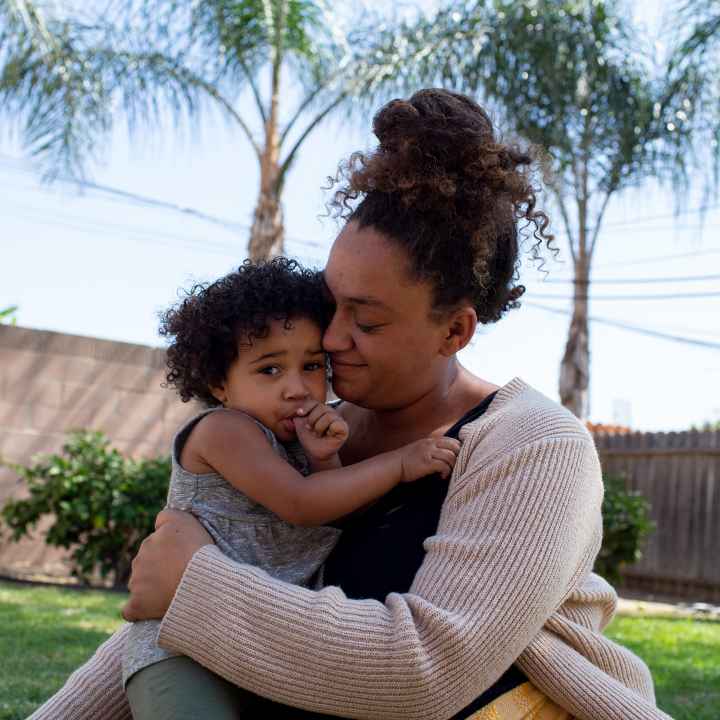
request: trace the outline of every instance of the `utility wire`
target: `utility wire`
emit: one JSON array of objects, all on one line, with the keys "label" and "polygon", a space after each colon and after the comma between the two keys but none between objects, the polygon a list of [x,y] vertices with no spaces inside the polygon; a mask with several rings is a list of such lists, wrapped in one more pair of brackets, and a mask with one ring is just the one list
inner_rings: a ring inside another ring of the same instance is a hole
[{"label": "utility wire", "polygon": [[[177,234],[159,230],[147,229],[95,221],[85,218],[78,218],[58,213],[45,213],[39,216],[33,212],[15,212],[14,217],[37,224],[65,228],[98,236],[98,234],[119,236],[126,240],[146,245],[162,246],[174,249],[185,249],[220,255],[230,258],[244,257],[244,251],[234,243],[226,243],[194,238],[183,234]],[[304,261],[321,264],[317,258],[302,255]]]},{"label": "utility wire", "polygon": [[[588,320],[594,323],[606,325],[648,336],[667,340],[679,343],[720,350],[720,343],[715,343],[707,341],[693,339],[652,330],[605,318],[593,316],[588,316]],[[555,314],[571,316],[573,312],[551,307],[530,301],[523,301],[523,305]]]},{"label": "utility wire", "polygon": [[[671,294],[643,295],[611,295],[589,296],[588,301],[605,300],[616,300],[621,301],[644,300],[694,299],[716,297],[720,297],[720,291],[716,292],[683,293]],[[574,298],[567,296],[555,295],[530,292],[533,298],[560,300],[573,300]]]},{"label": "utility wire", "polygon": [[[161,209],[189,216],[217,225],[234,232],[251,230],[249,225],[212,215],[203,211],[112,187],[88,181],[83,181],[60,176],[57,180],[65,184],[76,185],[84,189],[92,190],[147,207]],[[34,173],[30,168],[18,167],[9,163],[22,163],[22,161],[12,157],[0,154],[0,167],[32,176]],[[296,244],[325,249],[325,245],[317,242],[299,238],[285,237],[286,241]]]},{"label": "utility wire", "polygon": [[621,266],[623,267],[649,264],[669,260],[683,259],[693,257],[703,256],[716,254],[720,254],[720,248],[709,248],[709,249],[671,255],[659,256],[653,256],[626,261],[620,261],[608,263],[602,263],[594,266],[600,268],[617,267]]},{"label": "utility wire", "polygon": [[654,221],[660,219],[672,219],[682,215],[701,214],[710,210],[714,210],[720,208],[720,203],[704,205],[695,208],[675,212],[637,218],[632,220],[603,223],[600,227],[621,227]]},{"label": "utility wire", "polygon": [[[249,225],[218,217],[196,209],[142,195],[105,185],[59,176],[57,180],[66,184],[72,184],[119,198],[136,202],[144,206],[167,210],[195,217],[226,228],[235,231],[241,230],[246,231],[250,229]],[[698,213],[713,209],[720,208],[720,204],[702,206],[673,214],[666,214],[613,223],[603,223],[602,227],[619,227],[651,221],[657,219],[671,219],[679,215]],[[4,165],[9,170],[35,176],[34,172],[22,159],[0,154],[0,166]],[[326,249],[325,245],[310,240],[286,237],[286,240],[301,245]],[[693,254],[678,256],[668,256],[667,260],[677,257],[689,257]],[[619,264],[634,264],[631,262]]]},{"label": "utility wire", "polygon": [[566,278],[551,278],[541,281],[542,284],[546,283],[567,284],[633,284],[656,283],[662,283],[669,282],[673,283],[720,280],[720,275],[705,275],[703,276],[665,277],[657,278],[619,278],[615,279],[603,278],[592,278],[588,281],[581,281],[576,279]]},{"label": "utility wire", "polygon": [[[63,177],[58,177],[58,181],[102,193],[118,199],[134,202],[143,206],[160,209],[191,216],[236,232],[250,230],[249,225],[212,215],[203,211],[131,192],[105,185]],[[720,247],[707,250],[681,254],[646,258],[633,261],[604,264],[596,266],[601,267],[625,266],[720,253]],[[616,227],[659,219],[671,219],[680,214],[688,214],[702,212],[720,207],[719,204],[703,206],[674,214],[658,215],[620,223],[604,223],[603,227]],[[12,171],[34,176],[35,172],[22,159],[0,154],[0,166]],[[326,245],[314,241],[286,236],[285,240],[290,243],[327,250]]]},{"label": "utility wire", "polygon": [[[686,215],[702,214],[708,211],[720,209],[720,203],[703,205],[695,208],[684,210],[680,210],[676,212],[636,218],[630,220],[602,222],[600,226],[601,229],[608,228],[621,228],[634,225],[651,222],[658,220],[671,220],[679,216]],[[595,230],[598,225],[587,225],[585,231],[590,232]],[[561,233],[567,234],[566,228],[561,228],[555,234]]]}]

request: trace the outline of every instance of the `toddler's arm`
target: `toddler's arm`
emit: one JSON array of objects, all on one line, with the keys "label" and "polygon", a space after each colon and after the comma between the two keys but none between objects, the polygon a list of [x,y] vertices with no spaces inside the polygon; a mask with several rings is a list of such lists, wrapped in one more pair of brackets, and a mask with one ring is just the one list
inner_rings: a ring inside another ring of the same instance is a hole
[{"label": "toddler's arm", "polygon": [[[457,440],[444,437],[429,437],[394,451],[382,454],[351,466],[323,470],[304,477],[276,454],[259,427],[242,413],[211,413],[198,424],[188,440],[188,448],[234,486],[287,521],[299,525],[320,525],[344,516],[382,496],[400,482],[409,482],[433,473],[450,476],[460,445]],[[243,448],[242,455],[237,452],[238,446]]]}]

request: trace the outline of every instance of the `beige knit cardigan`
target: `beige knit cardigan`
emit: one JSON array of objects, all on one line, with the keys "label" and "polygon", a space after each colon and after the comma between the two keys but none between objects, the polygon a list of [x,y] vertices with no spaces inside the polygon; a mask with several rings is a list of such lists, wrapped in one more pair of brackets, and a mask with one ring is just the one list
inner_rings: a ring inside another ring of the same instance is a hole
[{"label": "beige knit cardigan", "polygon": [[[516,378],[500,390],[485,414],[461,430],[462,447],[435,535],[425,541],[426,556],[408,593],[391,593],[384,601],[347,599],[337,586],[313,591],[279,581],[251,566],[231,562],[212,545],[200,548],[189,564],[159,633],[161,646],[186,654],[236,684],[281,703],[343,717],[391,720],[439,720],[448,718],[475,699],[515,661],[539,690],[581,720],[648,720],[669,717],[655,707],[652,677],[641,659],[599,634],[615,612],[616,596],[610,585],[590,572],[601,542],[602,479],[598,458],[590,435],[571,414]],[[110,638],[31,718],[120,720],[132,717],[121,686],[121,658],[126,626]]]}]

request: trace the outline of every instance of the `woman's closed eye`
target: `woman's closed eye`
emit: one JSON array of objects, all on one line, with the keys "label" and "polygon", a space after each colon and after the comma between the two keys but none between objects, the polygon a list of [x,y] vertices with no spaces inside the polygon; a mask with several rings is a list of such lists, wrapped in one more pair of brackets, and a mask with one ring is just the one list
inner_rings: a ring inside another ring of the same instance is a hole
[{"label": "woman's closed eye", "polygon": [[375,332],[386,325],[388,323],[365,324],[355,321],[356,326],[361,332],[369,334]]}]

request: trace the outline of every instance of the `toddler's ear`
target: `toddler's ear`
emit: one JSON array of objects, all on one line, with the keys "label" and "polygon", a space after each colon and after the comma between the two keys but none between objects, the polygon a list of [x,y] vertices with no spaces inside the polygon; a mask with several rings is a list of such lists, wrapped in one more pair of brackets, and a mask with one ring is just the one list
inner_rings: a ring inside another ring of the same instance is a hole
[{"label": "toddler's ear", "polygon": [[227,401],[227,394],[224,387],[225,386],[215,387],[210,386],[210,391],[213,396],[217,401],[224,405],[225,405]]}]

